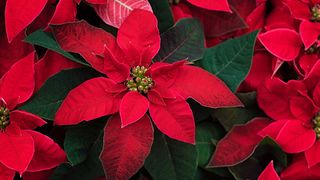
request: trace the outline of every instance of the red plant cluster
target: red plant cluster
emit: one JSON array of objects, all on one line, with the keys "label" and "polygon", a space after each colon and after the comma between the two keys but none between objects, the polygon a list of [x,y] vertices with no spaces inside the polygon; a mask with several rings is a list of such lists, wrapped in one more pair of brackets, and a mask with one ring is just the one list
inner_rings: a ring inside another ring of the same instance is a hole
[{"label": "red plant cluster", "polygon": [[[17,176],[27,179],[46,179],[53,174],[56,167],[67,162],[69,157],[62,148],[63,140],[57,133],[68,131],[60,126],[72,127],[107,117],[106,123],[103,128],[103,143],[101,153],[99,157],[107,179],[128,179],[135,175],[143,166],[155,143],[154,137],[157,132],[177,141],[196,146],[196,120],[188,99],[192,99],[207,109],[244,107],[244,103],[215,75],[197,66],[196,62],[189,62],[188,58],[173,62],[155,62],[154,59],[162,46],[159,28],[160,18],[154,14],[151,1],[140,0],[4,0],[0,2],[0,172],[0,179],[10,180]],[[259,172],[258,180],[295,179],[320,179],[320,81],[319,41],[320,29],[320,0],[315,0],[185,0],[168,3],[175,23],[184,18],[197,18],[203,27],[206,48],[216,47],[228,40],[259,29],[250,71],[236,92],[257,92],[257,102],[260,109],[265,113],[265,117],[256,117],[244,124],[235,124],[216,145],[215,150],[206,168],[213,168],[233,167],[242,163],[252,156],[260,143],[267,138],[272,139],[289,158],[288,166],[275,169],[277,158],[271,158]],[[54,114],[54,122],[47,122],[37,115],[23,110],[23,104],[33,101],[49,78],[66,69],[83,68],[85,63],[97,72],[97,76],[84,81],[70,91],[61,101]],[[53,36],[59,50],[48,49],[24,43],[24,38],[40,29]],[[79,18],[82,6],[90,7],[101,20],[99,28]],[[79,54],[85,60],[82,65],[69,60],[63,53]],[[118,32],[114,35],[100,28],[107,24]]]}]

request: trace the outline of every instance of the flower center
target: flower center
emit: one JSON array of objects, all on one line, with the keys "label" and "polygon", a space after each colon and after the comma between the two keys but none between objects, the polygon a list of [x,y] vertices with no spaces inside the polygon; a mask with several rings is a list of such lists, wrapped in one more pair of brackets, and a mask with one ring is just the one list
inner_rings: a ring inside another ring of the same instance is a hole
[{"label": "flower center", "polygon": [[312,16],[311,17],[311,21],[320,22],[320,5],[318,4],[316,5],[315,6],[311,8],[311,12]]},{"label": "flower center", "polygon": [[141,93],[147,93],[153,85],[154,84],[153,81],[150,76],[147,76],[146,73],[148,69],[146,67],[142,66],[135,66],[131,71],[131,79],[129,79],[126,83],[126,85],[130,91],[137,91]]},{"label": "flower center", "polygon": [[5,129],[10,123],[10,115],[9,111],[10,113],[9,109],[3,106],[1,107],[0,108],[0,130],[5,130]]},{"label": "flower center", "polygon": [[320,112],[318,113],[317,114],[313,119],[314,126],[314,130],[316,134],[317,139],[320,139]]}]

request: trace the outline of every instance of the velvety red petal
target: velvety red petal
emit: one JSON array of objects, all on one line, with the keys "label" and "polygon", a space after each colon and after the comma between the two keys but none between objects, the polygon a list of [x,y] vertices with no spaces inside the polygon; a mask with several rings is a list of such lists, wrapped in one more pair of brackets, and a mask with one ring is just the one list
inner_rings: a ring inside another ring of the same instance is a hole
[{"label": "velvety red petal", "polygon": [[[293,29],[295,28],[294,24],[294,20],[288,8],[282,4],[280,3],[279,2],[276,6],[272,1],[270,4],[273,4],[273,9],[272,7],[270,11],[266,17],[262,17],[262,18],[266,18],[266,20],[264,28],[268,31],[272,29],[281,28],[288,28]],[[267,11],[263,12],[266,13],[266,12]],[[265,4],[267,4],[266,2]]]},{"label": "velvety red petal", "polygon": [[149,110],[151,118],[160,131],[171,138],[184,142],[192,144],[195,144],[195,124],[193,115],[188,103],[181,97],[178,96],[176,99],[164,99],[166,106],[161,105],[159,104],[155,104],[150,102],[150,106]]},{"label": "velvety red petal", "polygon": [[46,29],[48,26],[48,21],[49,23],[52,17],[55,12],[57,2],[52,0],[48,0],[47,4],[45,6],[42,11],[34,21],[28,26],[26,30],[27,34],[29,34],[36,31],[40,29]]},{"label": "velvety red petal", "polygon": [[293,17],[300,20],[309,20],[311,16],[311,14],[310,9],[308,3],[310,2],[304,2],[297,0],[286,0],[285,4],[289,7],[290,10]]},{"label": "velvety red petal", "polygon": [[147,98],[142,95],[138,92],[134,91],[129,91],[131,92],[126,93],[122,99],[120,105],[119,114],[120,112],[121,122],[121,126],[122,128],[133,123],[137,121],[145,115],[149,107],[149,102]]},{"label": "velvety red petal", "polygon": [[208,165],[210,167],[217,167],[232,166],[240,163],[247,159],[252,154],[259,143],[263,138],[257,134],[259,131],[270,123],[270,120],[266,118],[256,118],[244,125],[237,125],[233,127],[225,137],[218,142],[216,149]]},{"label": "velvety red petal", "polygon": [[297,96],[298,90],[305,91],[306,91],[306,87],[304,85],[301,81],[289,81],[288,83],[284,83],[284,82],[277,78],[269,79],[270,78],[266,79],[265,84],[260,86],[258,89],[257,94],[257,100],[260,108],[269,116],[273,119],[276,120],[280,120],[293,119],[295,118],[293,114],[291,113],[290,108],[289,97]]},{"label": "velvety red petal", "polygon": [[308,21],[310,20],[304,20],[300,25],[300,35],[303,43],[306,49],[310,48],[318,39],[318,37],[320,33],[320,25],[319,23],[315,23]]},{"label": "velvety red petal", "polygon": [[268,165],[263,171],[258,178],[258,180],[280,180],[280,178],[274,168],[273,161],[271,161]]},{"label": "velvety red petal", "polygon": [[242,106],[241,102],[229,89],[222,81],[212,74],[198,67],[188,65],[184,65],[186,66],[181,67],[179,74],[177,75],[175,83],[173,84],[171,88],[177,91],[185,98],[191,98],[195,100],[204,106],[213,108],[224,107],[235,107]]},{"label": "velvety red petal", "polygon": [[320,144],[319,140],[316,140],[316,141],[313,146],[306,151],[305,152],[305,157],[307,161],[308,165],[308,168],[310,168],[319,163],[320,162],[320,158],[319,154],[320,150]]},{"label": "velvety red petal", "polygon": [[35,115],[25,111],[17,110],[13,110],[15,111],[10,112],[10,121],[15,123],[16,124],[22,129],[35,129],[35,128],[43,126],[45,123],[46,125],[46,121],[45,121],[39,117]]},{"label": "velvety red petal", "polygon": [[275,29],[265,32],[267,33],[260,34],[258,37],[260,41],[269,52],[282,60],[288,61],[292,61],[293,60],[299,55],[300,49],[302,47],[302,43],[300,39],[299,34],[295,31],[290,29],[284,28],[277,28],[279,29]]},{"label": "velvety red petal", "polygon": [[15,171],[5,166],[0,163],[0,179],[3,180],[13,180],[15,175]]},{"label": "velvety red petal", "polygon": [[122,82],[126,80],[130,75],[130,67],[126,64],[124,64],[118,61],[115,55],[113,54],[114,52],[106,46],[105,48],[104,57],[104,73],[110,78],[116,82]]},{"label": "velvety red petal", "polygon": [[202,8],[206,9],[211,10],[219,11],[232,12],[230,8],[227,0],[195,0],[187,0],[187,1],[196,6]]},{"label": "velvety red petal", "polygon": [[318,111],[319,109],[320,108],[316,107],[312,100],[306,95],[302,95],[300,96],[291,97],[290,100],[290,110],[291,112],[294,116],[297,119],[308,124],[310,121]]},{"label": "velvety red petal", "polygon": [[32,136],[25,132],[21,131],[21,135],[11,134],[6,133],[4,132],[0,133],[0,162],[9,168],[19,172],[21,174],[27,170],[27,168],[31,161],[33,157],[35,149],[34,148],[34,142]]},{"label": "velvety red petal", "polygon": [[104,52],[105,46],[111,46],[115,43],[115,39],[112,35],[101,29],[90,25],[85,21],[78,21],[78,22],[62,24],[63,25],[53,25],[52,28],[55,37],[62,49],[66,51],[77,53],[84,57],[86,61],[92,65],[95,69],[103,73],[104,65],[104,58],[102,58]]},{"label": "velvety red petal", "polygon": [[20,60],[12,66],[10,70],[5,74],[1,80],[0,85],[0,96],[5,99],[8,105],[9,109],[13,108],[18,104],[22,103],[29,99],[33,93],[34,88],[35,84],[34,75],[34,52],[33,52]]},{"label": "velvety red petal", "polygon": [[72,22],[76,20],[77,9],[76,2],[73,0],[60,0],[57,5],[53,16],[49,23],[50,24],[62,24],[68,22]]},{"label": "velvety red petal", "polygon": [[183,18],[192,18],[191,12],[185,12],[183,8],[179,7],[181,6],[185,6],[180,3],[179,4],[171,6],[171,8],[174,20],[176,22]]},{"label": "velvety red petal", "polygon": [[314,65],[315,65],[318,60],[318,55],[316,54],[303,54],[305,55],[300,56],[298,60],[298,63],[303,72],[301,73],[304,75],[310,74],[309,73]]},{"label": "velvety red petal", "polygon": [[246,21],[247,24],[250,29],[249,31],[250,31],[262,28],[264,26],[265,22],[265,18],[264,18],[266,10],[266,3],[260,3],[259,5],[257,4],[256,8],[247,16]]},{"label": "velvety red petal", "polygon": [[311,90],[315,88],[315,87],[318,83],[320,78],[320,61],[317,61],[315,65],[312,68],[309,73],[305,78],[303,81],[304,83],[307,87],[307,88]]},{"label": "velvety red petal", "polygon": [[[160,38],[157,19],[153,13],[148,11],[136,9],[132,11],[128,17],[125,20],[119,29],[117,39],[118,44],[122,50],[126,53],[129,58],[127,63],[131,67],[135,66],[140,65],[148,66],[155,55],[156,55],[160,48]],[[143,30],[140,28],[143,27]]]},{"label": "velvety red petal", "polygon": [[[4,17],[2,18],[0,14],[0,63],[0,77],[8,71],[13,64],[33,51],[33,48],[30,44],[23,42],[24,37],[25,39],[25,35],[23,32],[18,35],[11,43],[8,43],[8,42],[5,31],[4,21]],[[0,8],[0,12],[1,12],[5,9]]]},{"label": "velvety red petal", "polygon": [[36,91],[43,85],[48,78],[64,69],[68,69],[72,68],[81,67],[81,65],[72,61],[71,61],[63,56],[53,51],[48,50],[45,55],[44,58],[39,61],[35,64],[35,84],[36,82],[35,91]]},{"label": "velvety red petal", "polygon": [[267,136],[273,138],[271,139],[276,139],[279,133],[286,124],[289,121],[287,120],[283,120],[279,121],[276,121],[270,124],[258,132],[258,136],[259,135],[264,138],[265,137]]},{"label": "velvety red petal", "polygon": [[148,92],[147,97],[148,95],[148,99],[150,102],[151,103],[159,105],[166,106],[166,104],[160,93],[154,89],[152,89],[152,90]]},{"label": "velvety red petal", "polygon": [[116,115],[111,117],[108,121],[106,126],[104,130],[104,145],[100,157],[108,180],[124,179],[128,179],[136,173],[143,165],[146,158],[150,152],[153,141],[153,128],[150,120],[148,116],[146,115],[136,122],[124,128],[121,128],[121,121],[119,116]]},{"label": "velvety red petal", "polygon": [[47,0],[8,0],[6,3],[5,13],[5,17],[6,29],[8,40],[10,42],[23,30],[39,15],[45,6],[47,2]]},{"label": "velvety red petal", "polygon": [[150,72],[152,79],[155,83],[155,84],[160,86],[163,87],[168,87],[172,85],[174,83],[179,72],[181,67],[187,62],[184,61],[177,61],[179,62],[172,63],[172,64],[160,62],[153,63],[151,67],[150,68]]},{"label": "velvety red petal", "polygon": [[286,123],[279,133],[276,139],[276,141],[286,153],[299,153],[307,150],[312,147],[316,140],[316,136],[315,132],[312,128],[308,127],[304,127],[300,121],[295,120],[291,120]]},{"label": "velvety red petal", "polygon": [[111,89],[117,84],[109,79],[102,77],[91,79],[83,83],[71,91],[69,93],[58,110],[55,117],[55,124],[60,125],[68,125],[77,124],[83,121],[88,121],[100,117],[118,112],[119,107],[120,99],[116,98],[114,93],[107,92]]},{"label": "velvety red petal", "polygon": [[57,143],[56,143],[50,138],[38,132],[30,130],[24,130],[24,133],[25,132],[32,136],[32,137],[34,141],[34,149],[35,151],[32,159],[27,169],[28,172],[34,172],[52,169],[53,168],[59,165],[67,160],[65,152],[61,149]]}]

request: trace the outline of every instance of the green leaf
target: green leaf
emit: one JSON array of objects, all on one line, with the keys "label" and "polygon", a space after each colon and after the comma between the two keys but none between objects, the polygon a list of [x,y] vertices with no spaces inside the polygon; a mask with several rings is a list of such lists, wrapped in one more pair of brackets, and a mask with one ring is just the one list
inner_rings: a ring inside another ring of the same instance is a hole
[{"label": "green leaf", "polygon": [[45,32],[44,31],[40,29],[27,36],[24,41],[29,43],[33,45],[36,45],[49,49],[58,53],[73,61],[86,66],[90,67],[90,65],[82,58],[78,55],[66,52],[67,51],[62,50],[51,33]]},{"label": "green leaf", "polygon": [[174,62],[187,59],[190,61],[200,60],[203,56],[205,48],[204,47],[204,35],[203,30],[201,24],[198,20],[189,18],[180,20],[177,24],[161,35],[161,47],[157,55],[154,60],[157,61]]},{"label": "green leaf", "polygon": [[35,114],[45,119],[49,120],[53,120],[56,112],[67,95],[69,91],[73,89],[79,85],[83,82],[89,79],[99,76],[99,75],[96,71],[86,68],[78,68],[76,69],[64,70],[57,74],[49,78],[36,94],[27,102],[21,107],[19,109]]},{"label": "green leaf", "polygon": [[194,179],[197,166],[197,155],[196,146],[184,143],[171,139],[156,131],[155,133],[155,137],[151,152],[145,162],[145,167],[150,174],[154,180],[190,180]]},{"label": "green leaf", "polygon": [[258,107],[256,100],[256,95],[255,91],[250,93],[239,93],[237,94],[238,98],[242,101],[245,106],[246,107],[228,108],[212,109],[212,117],[218,120],[225,129],[227,131],[229,131],[234,125],[239,124],[244,124],[250,120],[255,117],[260,117],[264,116],[264,114]]},{"label": "green leaf", "polygon": [[106,118],[104,117],[105,118],[98,119],[88,122],[86,122],[77,126],[70,128],[66,131],[64,145],[64,149],[70,162],[72,166],[74,166],[81,163],[81,162],[85,161],[93,144],[95,144],[101,132],[104,127],[106,122]]},{"label": "green leaf", "polygon": [[204,121],[196,125],[196,145],[198,157],[198,166],[209,173],[209,172],[213,175],[223,177],[229,177],[231,176],[227,168],[206,168],[206,167],[210,160],[215,149],[216,145],[216,144],[220,139],[224,137],[225,133],[223,129],[220,124],[211,122],[209,121]]},{"label": "green leaf", "polygon": [[223,137],[225,133],[222,128],[222,127],[215,123],[207,121],[204,121],[204,122],[197,124],[196,131],[196,146],[198,154],[198,164],[200,167],[204,167],[207,165],[211,158],[213,152],[214,152],[217,141],[218,141]]},{"label": "green leaf", "polygon": [[249,72],[251,65],[256,37],[259,31],[254,31],[254,32],[244,35],[238,38],[228,40],[218,45],[211,48],[206,49],[203,59],[197,62],[197,65],[214,74],[224,81],[231,90],[235,92],[241,83],[246,77]]},{"label": "green leaf", "polygon": [[150,3],[153,10],[153,12],[156,16],[158,20],[158,28],[159,26],[160,33],[164,32],[174,25],[174,21],[172,15],[168,0],[149,0],[149,4]]},{"label": "green leaf", "polygon": [[50,180],[86,180],[96,179],[97,177],[104,176],[104,171],[100,161],[99,158],[100,153],[102,149],[103,141],[103,133],[101,132],[98,138],[93,145],[86,160],[82,163],[75,166],[74,167],[69,164],[66,163],[59,166],[55,169],[54,174],[51,176]]}]

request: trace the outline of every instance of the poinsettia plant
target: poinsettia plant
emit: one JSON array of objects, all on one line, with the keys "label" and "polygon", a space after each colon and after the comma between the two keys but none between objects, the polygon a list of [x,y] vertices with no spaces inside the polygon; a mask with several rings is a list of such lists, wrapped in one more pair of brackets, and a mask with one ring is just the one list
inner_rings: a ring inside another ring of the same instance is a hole
[{"label": "poinsettia plant", "polygon": [[320,97],[319,27],[320,17],[320,1],[316,0],[103,0],[2,0],[0,7],[0,179],[61,180],[70,179],[85,180],[108,179],[198,179],[257,179],[261,180],[298,179],[319,179]]}]

